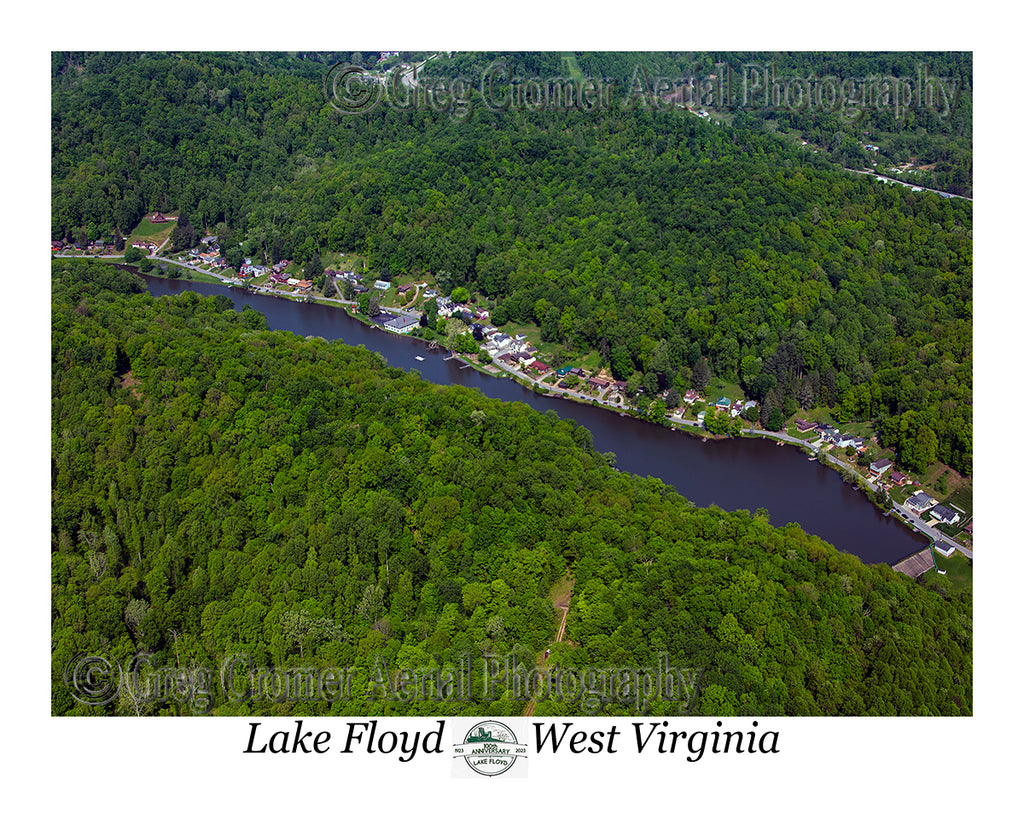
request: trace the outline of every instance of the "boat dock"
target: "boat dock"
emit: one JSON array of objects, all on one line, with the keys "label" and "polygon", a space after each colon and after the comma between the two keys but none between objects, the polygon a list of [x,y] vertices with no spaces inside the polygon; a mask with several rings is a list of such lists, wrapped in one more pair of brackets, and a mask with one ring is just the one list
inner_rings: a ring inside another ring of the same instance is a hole
[{"label": "boat dock", "polygon": [[915,579],[934,567],[934,563],[930,546],[917,553],[907,558],[893,566],[893,569]]}]

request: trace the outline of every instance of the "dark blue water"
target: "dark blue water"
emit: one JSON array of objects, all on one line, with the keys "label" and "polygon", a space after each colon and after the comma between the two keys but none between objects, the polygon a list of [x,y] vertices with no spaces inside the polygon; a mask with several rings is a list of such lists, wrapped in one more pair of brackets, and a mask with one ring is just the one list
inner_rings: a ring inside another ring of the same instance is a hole
[{"label": "dark blue water", "polygon": [[699,506],[716,505],[724,509],[768,510],[772,524],[780,527],[790,521],[868,563],[894,563],[926,546],[929,540],[882,514],[860,491],[851,489],[837,473],[812,461],[796,447],[780,446],[765,440],[735,439],[705,443],[686,434],[619,415],[612,411],[538,395],[508,378],[494,378],[462,365],[458,360],[444,361],[445,353],[429,351],[425,343],[366,326],[335,307],[317,304],[302,304],[212,284],[145,277],[151,294],[159,296],[191,290],[204,295],[228,294],[239,311],[247,305],[265,314],[272,329],[290,331],[303,336],[318,336],[381,352],[392,366],[419,372],[424,379],[439,384],[457,384],[478,389],[491,398],[525,403],[543,412],[552,409],[562,417],[571,418],[590,429],[596,450],[616,452],[618,468],[632,473],[657,477]]}]

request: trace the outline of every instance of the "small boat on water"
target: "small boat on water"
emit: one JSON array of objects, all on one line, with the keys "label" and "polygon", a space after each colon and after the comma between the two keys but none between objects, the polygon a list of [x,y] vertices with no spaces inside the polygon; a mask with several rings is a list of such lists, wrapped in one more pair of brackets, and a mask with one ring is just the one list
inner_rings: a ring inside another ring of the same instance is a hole
[{"label": "small boat on water", "polygon": [[421,356],[417,355],[413,358],[418,361],[424,361],[424,358]]}]

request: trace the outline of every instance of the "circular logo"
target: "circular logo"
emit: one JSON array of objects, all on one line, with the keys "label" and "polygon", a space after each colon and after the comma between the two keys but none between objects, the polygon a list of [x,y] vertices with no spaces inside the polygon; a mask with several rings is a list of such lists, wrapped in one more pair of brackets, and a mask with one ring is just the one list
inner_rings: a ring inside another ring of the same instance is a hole
[{"label": "circular logo", "polygon": [[505,724],[491,719],[474,725],[467,733],[463,743],[455,746],[455,754],[462,757],[473,771],[483,776],[496,776],[505,773],[512,768],[518,758],[526,755],[526,746],[519,743],[513,731]]},{"label": "circular logo", "polygon": [[362,67],[338,63],[331,67],[325,79],[325,92],[328,102],[334,109],[343,114],[358,114],[370,112],[379,104],[384,94],[384,87],[380,82],[367,75]]},{"label": "circular logo", "polygon": [[72,697],[80,703],[88,705],[105,705],[113,701],[118,695],[121,679],[120,666],[104,657],[79,655],[66,665],[64,673],[65,683]]}]

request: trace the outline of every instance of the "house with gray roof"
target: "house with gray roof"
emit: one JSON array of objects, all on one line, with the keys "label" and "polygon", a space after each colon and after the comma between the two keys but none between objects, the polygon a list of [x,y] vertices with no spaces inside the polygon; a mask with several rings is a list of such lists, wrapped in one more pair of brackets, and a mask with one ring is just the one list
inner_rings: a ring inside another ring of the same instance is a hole
[{"label": "house with gray roof", "polygon": [[919,515],[935,503],[935,499],[922,491],[920,491],[906,500],[904,505],[911,511]]},{"label": "house with gray roof", "polygon": [[960,518],[960,514],[949,508],[943,505],[936,505],[930,511],[932,519],[936,521],[952,525],[956,523]]},{"label": "house with gray roof", "polygon": [[892,467],[892,463],[890,459],[886,458],[870,463],[870,470],[873,475],[879,476]]},{"label": "house with gray roof", "polygon": [[411,315],[400,315],[387,322],[384,326],[389,331],[401,334],[406,334],[419,325],[419,319]]}]

